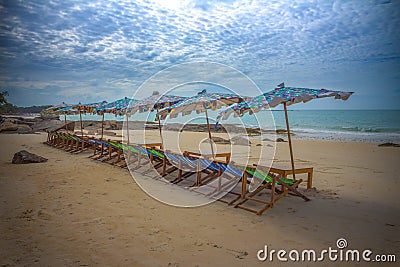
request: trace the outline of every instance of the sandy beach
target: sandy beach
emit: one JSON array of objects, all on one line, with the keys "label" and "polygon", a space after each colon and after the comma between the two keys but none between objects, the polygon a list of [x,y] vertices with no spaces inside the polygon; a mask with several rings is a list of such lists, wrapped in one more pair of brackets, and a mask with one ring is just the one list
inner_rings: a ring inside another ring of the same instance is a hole
[{"label": "sandy beach", "polygon": [[[335,245],[338,238],[345,238],[350,249],[370,249],[375,253],[400,254],[400,200],[398,196],[400,149],[393,147],[378,147],[376,143],[353,143],[299,140],[294,142],[296,164],[314,166],[314,189],[305,190],[306,195],[312,199],[308,202],[288,195],[261,216],[217,202],[199,208],[179,208],[160,203],[142,191],[136,184],[127,170],[89,159],[89,152],[76,155],[45,145],[46,135],[42,133],[29,135],[7,134],[0,135],[0,179],[1,223],[0,262],[2,266],[26,265],[49,266],[116,266],[260,266],[268,264],[257,260],[257,252],[266,245],[274,249],[311,249],[320,250]],[[37,164],[15,165],[11,164],[12,155],[21,148],[48,158],[48,162]],[[287,143],[277,143],[275,162],[285,164],[289,162]],[[273,261],[275,266],[288,266],[285,262]],[[200,135],[205,133],[188,133],[187,137]],[[257,142],[253,142],[252,147],[256,147]]]}]

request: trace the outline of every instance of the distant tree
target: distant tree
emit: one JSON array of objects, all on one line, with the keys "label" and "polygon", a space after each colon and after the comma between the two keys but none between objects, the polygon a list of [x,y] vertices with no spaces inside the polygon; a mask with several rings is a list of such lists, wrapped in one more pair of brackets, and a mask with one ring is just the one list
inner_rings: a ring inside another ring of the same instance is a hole
[{"label": "distant tree", "polygon": [[6,91],[2,91],[4,92],[0,92],[0,103],[1,105],[6,104],[8,103],[6,97],[7,95],[8,97],[8,92]]}]

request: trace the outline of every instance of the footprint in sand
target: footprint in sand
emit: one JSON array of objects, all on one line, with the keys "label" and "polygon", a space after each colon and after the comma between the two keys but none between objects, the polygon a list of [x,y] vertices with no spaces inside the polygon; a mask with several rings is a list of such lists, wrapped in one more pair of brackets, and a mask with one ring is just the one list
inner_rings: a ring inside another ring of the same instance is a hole
[{"label": "footprint in sand", "polygon": [[168,244],[166,243],[162,243],[157,246],[152,247],[148,250],[153,251],[162,252],[166,250],[166,247],[168,247]]},{"label": "footprint in sand", "polygon": [[28,221],[34,220],[33,219],[33,209],[28,209],[24,211],[23,211],[21,215],[20,214],[19,218],[26,219]]},{"label": "footprint in sand", "polygon": [[52,219],[52,215],[49,213],[43,210],[39,210],[37,214],[37,216],[39,219],[46,220],[50,220]]}]

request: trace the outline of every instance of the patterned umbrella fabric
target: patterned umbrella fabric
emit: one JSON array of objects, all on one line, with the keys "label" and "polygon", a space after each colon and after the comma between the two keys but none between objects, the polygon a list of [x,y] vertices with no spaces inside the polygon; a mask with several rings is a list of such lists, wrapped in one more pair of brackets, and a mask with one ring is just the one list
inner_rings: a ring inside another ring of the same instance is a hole
[{"label": "patterned umbrella fabric", "polygon": [[74,108],[77,112],[81,112],[84,114],[88,113],[92,114],[96,114],[98,110],[106,106],[109,103],[106,101],[100,101],[102,102],[98,102],[86,104],[80,104],[73,106],[73,110]]},{"label": "patterned umbrella fabric", "polygon": [[134,104],[137,100],[125,97],[125,98],[120,99],[109,103],[103,106],[96,109],[96,113],[100,115],[104,113],[109,113],[114,114],[117,116],[124,116],[128,108]]},{"label": "patterned umbrella fabric", "polygon": [[205,89],[196,95],[169,107],[163,109],[159,111],[160,119],[164,120],[169,113],[171,118],[176,118],[182,112],[182,116],[189,115],[195,110],[198,114],[205,112],[207,108],[208,109],[215,110],[219,109],[224,106],[227,106],[244,101],[245,99],[235,94],[213,93],[208,93]]},{"label": "patterned umbrella fabric", "polygon": [[69,112],[73,110],[73,107],[76,105],[70,104],[66,104],[64,101],[62,104],[56,105],[46,109],[42,111],[45,114],[51,115],[52,114],[56,115],[59,114],[64,114]]},{"label": "patterned umbrella fabric", "polygon": [[187,99],[189,98],[185,97],[184,97],[172,95],[160,95],[158,91],[154,91],[152,95],[146,98],[133,103],[131,103],[131,105],[129,109],[129,115],[133,115],[137,112],[141,113],[143,112],[152,111],[169,107]]},{"label": "patterned umbrella fabric", "polygon": [[313,99],[319,98],[332,97],[338,99],[347,100],[354,92],[337,91],[322,89],[299,88],[297,87],[286,87],[282,86],[271,91],[255,97],[250,99],[245,102],[239,103],[233,105],[221,112],[219,118],[226,119],[233,113],[235,117],[241,117],[248,111],[250,115],[263,109],[272,108],[284,103],[288,106],[293,104],[302,102],[305,103]]}]

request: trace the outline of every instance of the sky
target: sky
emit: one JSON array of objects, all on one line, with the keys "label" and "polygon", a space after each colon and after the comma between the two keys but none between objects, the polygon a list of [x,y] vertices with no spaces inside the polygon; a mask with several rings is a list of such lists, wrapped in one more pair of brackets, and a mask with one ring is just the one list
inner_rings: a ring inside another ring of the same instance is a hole
[{"label": "sky", "polygon": [[[242,1],[147,0],[131,1],[116,0],[104,1],[37,1],[0,0],[0,91],[7,90],[9,102],[21,106],[67,103],[110,101],[127,96],[131,96],[141,87],[139,96],[144,97],[151,94],[154,89],[167,90],[170,83],[165,79],[177,77],[158,77],[152,86],[142,86],[160,71],[170,68],[178,64],[185,66],[198,62],[213,62],[233,69],[250,79],[264,92],[274,89],[276,85],[284,81],[287,86],[307,87],[351,91],[356,93],[347,101],[312,101],[298,107],[309,109],[399,109],[400,83],[400,1],[391,0],[345,1],[302,1],[298,0]],[[198,81],[199,68],[181,68],[180,75],[189,81]],[[215,76],[220,81],[227,79],[224,73],[205,69]],[[246,95],[248,89],[246,84],[236,84],[240,94]],[[195,94],[196,88],[191,87],[184,93]]]}]

